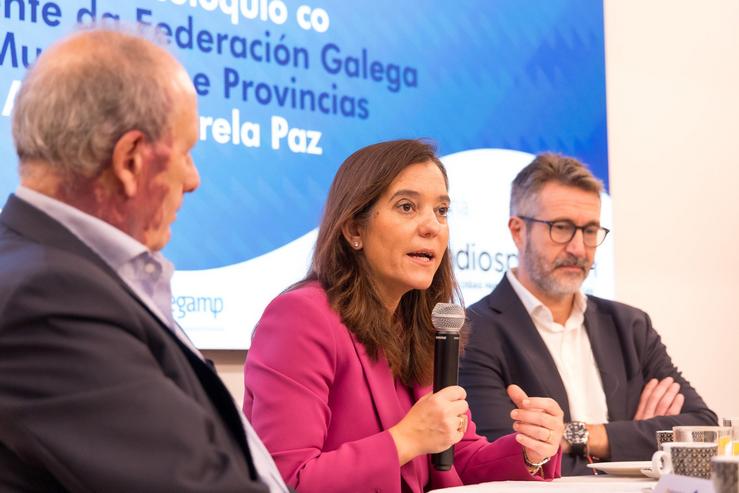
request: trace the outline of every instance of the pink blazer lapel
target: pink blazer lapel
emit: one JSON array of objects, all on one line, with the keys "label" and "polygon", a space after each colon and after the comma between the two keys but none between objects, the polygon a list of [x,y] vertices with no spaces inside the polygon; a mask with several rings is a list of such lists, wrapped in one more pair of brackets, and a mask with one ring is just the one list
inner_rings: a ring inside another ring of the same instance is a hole
[{"label": "pink blazer lapel", "polygon": [[[369,356],[364,345],[356,339],[354,334],[350,333],[351,338],[363,369],[376,414],[383,430],[387,430],[396,424],[404,417],[405,413],[400,406],[395,387],[395,381],[386,359],[382,355],[375,361]],[[401,479],[406,482],[412,491],[422,491],[422,486],[418,484],[418,478],[411,474],[412,468],[401,468]]]},{"label": "pink blazer lapel", "polygon": [[357,354],[364,371],[369,390],[374,404],[375,410],[384,431],[398,423],[404,415],[399,405],[392,373],[386,360],[382,356],[375,361],[369,356],[364,345],[357,340],[352,332],[351,337]]}]

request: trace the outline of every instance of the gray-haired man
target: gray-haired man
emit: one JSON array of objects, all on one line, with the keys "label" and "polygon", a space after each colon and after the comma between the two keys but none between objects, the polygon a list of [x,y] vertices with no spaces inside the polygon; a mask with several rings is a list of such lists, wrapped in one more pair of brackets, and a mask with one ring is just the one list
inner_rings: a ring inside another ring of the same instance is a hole
[{"label": "gray-haired man", "polygon": [[170,227],[185,194],[198,187],[200,178],[189,153],[199,138],[195,91],[184,68],[163,49],[136,35],[104,30],[88,30],[74,35],[47,49],[25,78],[14,107],[13,132],[20,163],[21,186],[7,201],[0,216],[0,491],[88,491],[267,492],[287,491],[269,455],[242,416],[221,381],[172,320],[170,288],[172,266],[159,252],[169,240]]}]

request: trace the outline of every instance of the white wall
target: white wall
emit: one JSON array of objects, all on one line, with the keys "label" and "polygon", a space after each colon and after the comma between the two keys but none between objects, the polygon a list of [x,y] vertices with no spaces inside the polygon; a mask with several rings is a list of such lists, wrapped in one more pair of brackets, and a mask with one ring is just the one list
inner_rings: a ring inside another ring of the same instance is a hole
[{"label": "white wall", "polygon": [[[718,414],[739,416],[739,248],[739,212],[735,190],[739,181],[739,154],[734,150],[739,137],[739,0],[605,0],[605,11],[609,152],[614,211],[614,234],[607,240],[616,242],[616,298],[648,311],[676,363]],[[242,367],[243,351],[208,351],[239,403],[243,395]]]},{"label": "white wall", "polygon": [[739,415],[739,316],[739,211],[736,188],[739,181],[739,155],[735,149],[739,138],[739,0],[605,0],[608,121],[611,186],[613,195],[616,274],[616,298],[649,311],[675,362],[719,416]]}]

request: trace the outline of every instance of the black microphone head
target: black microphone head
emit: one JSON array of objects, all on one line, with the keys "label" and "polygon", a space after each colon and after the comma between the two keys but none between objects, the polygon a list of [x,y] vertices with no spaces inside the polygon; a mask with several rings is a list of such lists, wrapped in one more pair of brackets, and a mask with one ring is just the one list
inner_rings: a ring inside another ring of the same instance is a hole
[{"label": "black microphone head", "polygon": [[451,303],[437,303],[432,310],[432,324],[437,332],[459,332],[465,321],[465,310],[459,305]]}]

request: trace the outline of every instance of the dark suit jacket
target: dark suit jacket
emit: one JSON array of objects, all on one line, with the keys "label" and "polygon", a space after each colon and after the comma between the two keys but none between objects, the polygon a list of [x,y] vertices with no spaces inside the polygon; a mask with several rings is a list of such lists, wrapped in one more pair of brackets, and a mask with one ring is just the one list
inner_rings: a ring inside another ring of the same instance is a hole
[{"label": "dark suit jacket", "polygon": [[[589,295],[585,318],[585,325],[602,380],[608,408],[608,423],[606,427],[613,461],[648,460],[656,448],[655,431],[678,425],[716,425],[717,418],[674,365],[645,311]],[[568,397],[551,355],[522,303],[505,276],[492,293],[469,307],[470,338],[460,364],[460,383],[467,391],[471,411],[480,433],[492,440],[510,432],[512,424],[509,412],[515,407],[506,394],[506,387],[511,384],[518,384],[531,396],[551,397],[557,401],[565,412],[565,422],[570,420]],[[650,378],[661,379],[671,375],[680,385],[685,401],[680,415],[633,421],[643,387]],[[589,474],[585,460],[567,455],[562,459],[562,473],[566,475]]]},{"label": "dark suit jacket", "polygon": [[100,258],[58,222],[12,195],[0,215],[0,491],[143,492],[267,492],[267,487],[258,481],[236,406],[215,372],[185,346],[159,321]]}]

